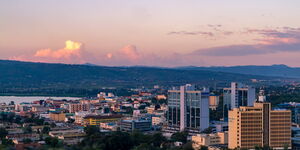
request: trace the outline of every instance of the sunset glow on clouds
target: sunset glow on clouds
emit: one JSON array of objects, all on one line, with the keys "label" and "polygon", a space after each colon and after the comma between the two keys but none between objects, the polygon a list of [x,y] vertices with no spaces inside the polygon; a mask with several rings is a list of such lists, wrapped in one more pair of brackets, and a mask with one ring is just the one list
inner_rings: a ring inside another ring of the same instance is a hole
[{"label": "sunset glow on clouds", "polygon": [[76,42],[69,40],[65,42],[65,48],[56,50],[48,49],[42,49],[35,52],[34,54],[30,55],[24,55],[13,57],[9,58],[13,60],[25,61],[42,62],[61,63],[85,63],[85,58],[84,60],[85,52],[82,48],[82,43]]},{"label": "sunset glow on clouds", "polygon": [[1,22],[0,35],[0,59],[8,59],[25,61],[78,64],[91,63],[99,65],[120,66],[140,65],[155,66],[166,66],[170,67],[190,65],[197,66],[207,66],[216,65],[220,66],[237,65],[257,65],[284,64],[292,66],[300,66],[300,61],[296,59],[300,57],[300,23],[299,19],[300,13],[299,9],[300,1],[288,0],[284,1],[270,0],[261,1],[257,0],[249,1],[232,0],[228,1],[193,1],[188,2],[176,0],[156,1],[133,0],[129,1],[118,0],[114,1],[105,1],[89,0],[89,2],[75,1],[57,1],[47,0],[41,1],[29,0],[25,1],[0,1],[0,18]]},{"label": "sunset glow on clouds", "polygon": [[[227,36],[234,34],[240,34],[240,36],[244,36],[245,34],[250,35],[255,37],[254,44],[227,45],[218,47],[204,48],[193,51],[189,53],[171,53],[168,55],[163,56],[158,53],[146,53],[139,49],[134,45],[128,45],[116,50],[106,53],[99,50],[98,53],[92,53],[83,48],[83,43],[68,40],[65,43],[65,47],[57,50],[47,49],[38,50],[34,53],[30,55],[23,55],[9,58],[15,60],[40,62],[63,63],[71,63],[75,64],[92,63],[100,65],[119,66],[141,65],[154,66],[167,66],[171,67],[175,66],[192,65],[217,65],[221,61],[225,65],[232,65],[236,62],[230,62],[230,60],[238,60],[240,63],[245,62],[245,66],[248,63],[256,63],[260,61],[252,61],[261,55],[266,58],[271,56],[276,57],[279,62],[281,61],[280,56],[292,56],[290,57],[300,56],[300,28],[294,28],[282,27],[284,28],[268,29],[244,29],[245,31],[238,33],[233,33]],[[297,63],[295,58],[293,63]],[[264,60],[264,64],[269,61]],[[209,63],[213,62],[217,64]]]}]

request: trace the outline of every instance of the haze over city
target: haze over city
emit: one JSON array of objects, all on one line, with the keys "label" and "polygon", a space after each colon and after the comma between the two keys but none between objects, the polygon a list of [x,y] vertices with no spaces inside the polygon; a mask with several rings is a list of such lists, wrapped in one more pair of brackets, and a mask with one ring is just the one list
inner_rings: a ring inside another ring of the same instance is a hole
[{"label": "haze over city", "polygon": [[84,1],[76,0],[28,0],[24,1],[18,0],[0,1],[0,59],[5,59],[37,62],[79,64],[90,63],[98,65],[117,66],[134,66],[138,65],[149,66],[163,66],[167,67],[182,66],[220,66],[285,64],[289,66],[299,67],[300,45],[300,20],[299,1],[287,0],[283,1],[277,0],[261,0],[243,1],[238,0],[218,1],[202,1],[194,0],[188,1],[170,0],[162,1],[154,0],[150,1],[144,0],[114,0],[110,1],[98,0],[88,0]]}]

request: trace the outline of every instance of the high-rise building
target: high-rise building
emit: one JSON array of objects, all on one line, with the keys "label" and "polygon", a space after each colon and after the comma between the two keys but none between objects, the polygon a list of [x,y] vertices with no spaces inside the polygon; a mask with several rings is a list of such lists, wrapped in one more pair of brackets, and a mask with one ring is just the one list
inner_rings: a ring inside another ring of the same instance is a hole
[{"label": "high-rise building", "polygon": [[241,84],[242,83],[232,82],[230,88],[225,88],[223,89],[224,99],[224,105],[229,109],[237,108],[240,106],[253,106],[253,104],[256,98],[255,97],[255,88]]},{"label": "high-rise building", "polygon": [[232,149],[237,148],[253,149],[256,145],[260,147],[267,146],[271,147],[275,149],[291,148],[291,112],[288,110],[271,110],[271,104],[266,102],[256,102],[253,107],[246,106],[242,106],[238,108],[234,108],[233,110],[229,111],[229,143],[228,148]]},{"label": "high-rise building", "polygon": [[191,85],[188,84],[184,86],[179,87],[181,88],[179,89],[169,90],[168,93],[168,112],[167,114],[168,126],[171,126],[175,128],[179,128],[180,131],[187,130],[196,130],[200,131],[206,129],[209,125],[209,91],[205,89],[201,91],[199,90],[195,90],[195,87]]}]

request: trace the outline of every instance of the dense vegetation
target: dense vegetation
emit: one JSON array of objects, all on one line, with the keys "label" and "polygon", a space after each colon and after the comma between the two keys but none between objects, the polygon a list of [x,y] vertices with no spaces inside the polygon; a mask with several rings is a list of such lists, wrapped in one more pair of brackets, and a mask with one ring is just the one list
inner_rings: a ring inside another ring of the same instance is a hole
[{"label": "dense vegetation", "polygon": [[77,65],[58,64],[36,63],[12,61],[0,60],[0,94],[4,95],[5,94],[14,95],[18,94],[22,95],[26,94],[37,95],[51,95],[55,94],[60,95],[65,95],[76,96],[80,95],[84,96],[90,93],[94,90],[106,87],[126,88],[135,87],[159,85],[179,85],[187,83],[199,84],[208,86],[213,85],[217,82],[220,84],[224,83],[228,83],[232,81],[239,81],[248,82],[253,78],[265,80],[274,79],[269,77],[249,75],[245,75],[228,73],[210,71],[194,70],[185,70],[164,68],[146,67],[109,67],[99,66]]},{"label": "dense vegetation", "polygon": [[291,86],[285,85],[287,86],[271,86],[266,88],[266,90],[267,100],[271,102],[273,106],[274,106],[281,103],[290,102],[295,102],[300,103],[300,87],[295,86]]}]

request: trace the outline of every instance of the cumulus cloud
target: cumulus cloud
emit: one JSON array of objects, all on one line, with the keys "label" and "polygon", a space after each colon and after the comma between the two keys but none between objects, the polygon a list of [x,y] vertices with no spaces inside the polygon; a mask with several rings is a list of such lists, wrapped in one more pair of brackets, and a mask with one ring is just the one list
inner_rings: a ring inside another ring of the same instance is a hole
[{"label": "cumulus cloud", "polygon": [[65,47],[61,49],[56,50],[48,49],[42,49],[37,51],[32,55],[24,55],[13,57],[12,57],[9,59],[16,60],[24,61],[43,62],[62,63],[84,63],[86,62],[85,58],[88,54],[83,48],[83,44],[79,42],[76,42],[69,40],[65,42]]},{"label": "cumulus cloud", "polygon": [[[253,38],[254,44],[246,44],[228,45],[203,49],[199,49],[187,54],[179,53],[170,53],[167,55],[162,55],[159,53],[147,53],[141,49],[134,45],[129,45],[122,47],[119,49],[107,52],[97,51],[95,49],[93,54],[85,50],[82,43],[71,41],[66,41],[65,47],[57,50],[49,49],[42,49],[28,55],[23,55],[10,58],[15,60],[41,62],[60,63],[69,63],[74,64],[91,63],[100,65],[117,66],[130,66],[134,65],[153,66],[173,66],[196,65],[209,65],[215,63],[228,64],[232,61],[236,60],[244,62],[244,64],[249,63],[245,60],[253,60],[258,57],[275,55],[277,57],[285,55],[290,57],[292,53],[294,57],[300,55],[300,28],[283,27],[281,28],[259,29],[245,29],[245,31],[239,34],[243,35],[246,34],[250,34]],[[190,33],[181,31],[180,33],[169,33],[172,34],[202,34],[209,37],[215,35],[215,32],[210,33],[202,32]],[[228,35],[235,34],[234,32],[219,30],[219,34]],[[215,26],[220,28],[223,26]]]},{"label": "cumulus cloud", "polygon": [[106,62],[103,63],[117,64],[121,64],[125,65],[133,63],[138,63],[143,56],[144,55],[139,53],[135,45],[128,45],[116,51],[107,53],[105,56],[105,59],[101,59]]},{"label": "cumulus cloud", "polygon": [[138,65],[143,66],[167,66],[169,67],[195,64],[204,65],[204,62],[196,56],[187,55],[183,54],[175,53],[170,53],[169,55],[165,56],[160,55],[152,53],[147,53],[143,52],[140,50],[134,45],[128,45],[116,51],[105,54],[105,58],[103,59],[98,59],[97,63],[96,61],[95,63],[104,65],[117,66],[134,66]]},{"label": "cumulus cloud", "polygon": [[120,54],[123,56],[124,56],[130,61],[137,61],[139,60],[141,56],[137,50],[136,46],[132,45],[127,45],[129,46],[126,46],[120,50]]}]

